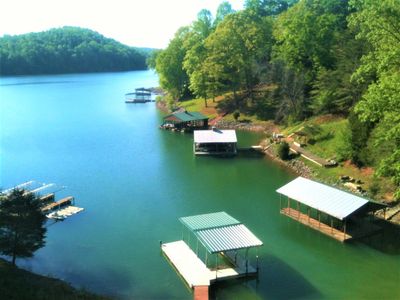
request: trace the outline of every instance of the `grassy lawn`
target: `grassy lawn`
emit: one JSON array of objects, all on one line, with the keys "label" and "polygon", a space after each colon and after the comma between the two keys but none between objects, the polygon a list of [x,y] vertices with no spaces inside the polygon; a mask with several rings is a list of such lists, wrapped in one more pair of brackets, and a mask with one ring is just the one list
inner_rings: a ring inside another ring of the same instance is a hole
[{"label": "grassy lawn", "polygon": [[21,300],[28,299],[26,300],[45,299],[58,299],[63,300],[72,299],[76,300],[85,299],[91,300],[110,299],[110,298],[103,297],[92,294],[83,290],[79,290],[75,289],[68,284],[60,280],[35,274],[18,268],[13,266],[9,263],[2,259],[0,259],[0,299],[14,300]]},{"label": "grassy lawn", "polygon": [[208,99],[207,102],[207,107],[205,107],[205,104],[204,99],[200,99],[198,98],[196,99],[192,99],[179,102],[179,106],[185,109],[190,112],[191,111],[197,111],[202,113],[207,116],[211,119],[217,117],[218,114],[216,110],[216,106],[218,102],[213,102],[212,99]]},{"label": "grassy lawn", "polygon": [[[306,149],[322,158],[338,160],[338,150],[343,141],[343,133],[348,130],[348,123],[347,119],[334,116],[326,115],[313,118],[309,120],[289,126],[283,129],[282,133],[286,136],[301,130],[310,125],[316,128],[317,132],[310,137],[315,141],[304,146]],[[309,161],[303,158],[300,158],[306,165],[312,169],[315,177],[329,184],[336,184],[340,183],[339,176],[347,175],[363,182],[360,186],[369,193],[371,185],[379,185],[379,190],[377,194],[374,198],[376,200],[384,200],[389,201],[392,199],[395,188],[392,182],[387,178],[374,179],[373,175],[375,170],[371,167],[365,168],[358,168],[348,162],[341,162],[337,167],[327,168],[320,167]],[[294,140],[305,142],[303,137],[294,136]]]}]

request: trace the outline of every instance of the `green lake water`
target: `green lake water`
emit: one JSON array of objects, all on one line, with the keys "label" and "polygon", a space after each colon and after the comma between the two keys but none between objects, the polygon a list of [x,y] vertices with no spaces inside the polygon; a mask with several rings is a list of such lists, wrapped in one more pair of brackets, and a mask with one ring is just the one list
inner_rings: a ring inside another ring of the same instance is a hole
[{"label": "green lake water", "polygon": [[[265,244],[259,251],[261,269],[258,279],[229,281],[213,286],[212,296],[221,299],[400,299],[400,249],[394,244],[386,241],[400,236],[388,236],[346,244],[335,241],[279,214],[279,195],[274,191],[295,177],[266,158],[239,156],[232,159],[222,159],[207,157],[194,157],[192,151],[192,135],[169,132],[158,129],[162,116],[153,103],[141,104],[124,104],[124,94],[137,88],[157,86],[157,76],[150,71],[137,72],[10,77],[0,79],[0,114],[1,119],[0,146],[1,187],[6,188],[32,179],[44,182],[52,182],[68,187],[57,196],[73,195],[76,199],[76,205],[85,208],[84,212],[48,227],[46,246],[38,251],[32,259],[21,259],[17,262],[21,267],[65,280],[77,287],[123,299],[192,299],[191,292],[162,255],[159,246],[160,240],[167,242],[181,239],[182,233],[178,217],[211,212],[225,211],[248,226]],[[238,132],[239,145],[252,145],[260,139],[260,135]]]}]

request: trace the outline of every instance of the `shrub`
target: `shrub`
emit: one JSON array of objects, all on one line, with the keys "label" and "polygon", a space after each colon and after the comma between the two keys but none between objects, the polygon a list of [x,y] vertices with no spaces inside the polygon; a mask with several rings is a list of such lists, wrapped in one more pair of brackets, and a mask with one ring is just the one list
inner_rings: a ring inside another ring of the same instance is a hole
[{"label": "shrub", "polygon": [[237,110],[235,110],[233,114],[233,118],[237,121],[240,116],[240,112]]},{"label": "shrub", "polygon": [[278,152],[278,156],[283,160],[288,160],[289,158],[289,144],[285,142],[283,142],[279,144],[277,152]]}]

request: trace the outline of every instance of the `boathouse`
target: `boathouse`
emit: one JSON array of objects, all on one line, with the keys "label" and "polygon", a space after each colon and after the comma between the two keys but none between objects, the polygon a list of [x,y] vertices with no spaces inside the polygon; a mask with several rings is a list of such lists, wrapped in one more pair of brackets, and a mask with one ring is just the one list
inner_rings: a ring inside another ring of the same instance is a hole
[{"label": "boathouse", "polygon": [[[162,251],[190,287],[194,289],[196,295],[196,289],[207,287],[216,281],[235,278],[257,274],[258,270],[258,253],[256,253],[255,262],[255,266],[251,265],[250,261],[249,250],[253,248],[257,249],[264,244],[243,224],[225,212],[211,213],[185,217],[179,219],[186,231],[187,235],[182,231],[182,240],[169,243],[165,243],[161,245]],[[188,236],[185,241],[184,236]],[[191,245],[196,250],[191,249]]]},{"label": "boathouse", "polygon": [[160,127],[164,129],[180,130],[191,131],[197,129],[208,129],[208,122],[209,118],[201,113],[197,112],[179,111],[180,112],[175,112],[165,117],[163,123]]},{"label": "boathouse", "polygon": [[370,222],[365,221],[365,214],[381,209],[385,209],[385,205],[368,200],[358,196],[324,184],[301,177],[299,177],[283,186],[277,190],[278,194],[288,197],[285,202],[280,196],[280,212],[285,215],[301,223],[321,232],[342,242],[355,238],[358,238],[378,232],[380,228]]},{"label": "boathouse", "polygon": [[235,130],[220,130],[216,128],[211,129],[213,130],[198,130],[194,131],[194,143],[193,148],[194,154],[199,155],[237,155],[237,138]]}]

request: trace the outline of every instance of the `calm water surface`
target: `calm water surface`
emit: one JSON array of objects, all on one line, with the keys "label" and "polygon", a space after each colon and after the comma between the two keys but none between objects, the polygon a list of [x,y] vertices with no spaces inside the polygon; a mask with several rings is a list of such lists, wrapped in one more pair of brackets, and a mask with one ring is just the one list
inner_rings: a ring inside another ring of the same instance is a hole
[{"label": "calm water surface", "polygon": [[[6,188],[31,179],[46,182],[54,182],[68,187],[58,196],[73,195],[78,205],[85,208],[85,212],[48,227],[46,247],[38,251],[33,259],[19,261],[20,266],[42,274],[49,274],[67,281],[78,287],[124,299],[191,299],[191,292],[160,253],[159,241],[173,241],[181,238],[181,227],[177,219],[183,216],[224,210],[247,225],[265,244],[261,251],[261,272],[258,280],[237,280],[216,285],[212,294],[219,299],[400,299],[400,250],[391,246],[382,248],[380,241],[366,241],[342,245],[279,214],[279,198],[275,190],[295,177],[267,159],[239,157],[233,159],[195,158],[192,153],[192,135],[158,130],[162,115],[153,104],[124,104],[124,94],[138,87],[157,86],[157,77],[150,71],[139,72],[19,77],[2,78],[0,84],[1,140],[0,149],[1,187]],[[240,132],[239,138],[241,145],[250,145],[261,137]]]}]

